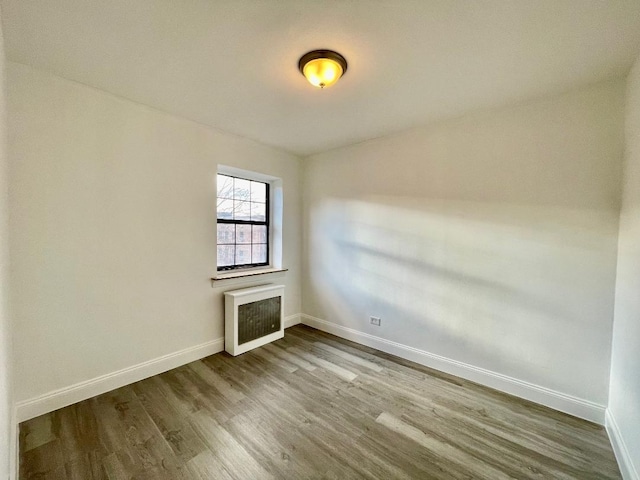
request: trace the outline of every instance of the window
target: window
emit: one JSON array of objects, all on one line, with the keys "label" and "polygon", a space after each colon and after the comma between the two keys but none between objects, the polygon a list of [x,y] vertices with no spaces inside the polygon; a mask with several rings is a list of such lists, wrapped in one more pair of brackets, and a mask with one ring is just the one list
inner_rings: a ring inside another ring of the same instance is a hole
[{"label": "window", "polygon": [[224,174],[217,174],[217,270],[229,270],[250,267],[265,266],[269,264],[269,183],[242,178]]}]

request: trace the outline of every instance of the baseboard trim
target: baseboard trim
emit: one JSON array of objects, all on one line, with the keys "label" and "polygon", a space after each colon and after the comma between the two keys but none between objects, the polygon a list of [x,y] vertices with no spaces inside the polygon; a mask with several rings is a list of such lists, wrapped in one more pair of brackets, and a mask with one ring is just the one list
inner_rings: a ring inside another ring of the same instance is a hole
[{"label": "baseboard trim", "polygon": [[302,322],[301,318],[301,314],[294,314],[296,315],[291,315],[284,318],[284,328],[286,329],[299,324]]},{"label": "baseboard trim", "polygon": [[310,315],[301,314],[303,324],[317,329],[400,357],[495,389],[554,409],[581,418],[603,425],[605,420],[605,406],[583,399],[488,370],[415,348],[330,322]]},{"label": "baseboard trim", "polygon": [[45,394],[16,404],[16,410],[17,422],[21,422],[109,391],[113,390],[178,367],[224,350],[224,338],[220,338],[172,353],[126,368],[63,388]]},{"label": "baseboard trim", "polygon": [[[19,423],[81,401],[167,371],[180,366],[223,351],[224,347],[224,338],[220,338],[176,352],[114,372],[50,392],[34,398],[16,403],[15,409],[16,432]],[[284,327],[288,328],[301,323],[301,314],[294,314],[284,318]]]},{"label": "baseboard trim", "polygon": [[10,439],[9,452],[10,457],[9,460],[9,480],[18,480],[19,474],[19,451],[18,447],[19,443],[19,429],[17,417],[17,409],[14,405],[11,412],[11,425],[12,439]]},{"label": "baseboard trim", "polygon": [[611,442],[613,450],[624,480],[640,480],[640,477],[625,443],[614,416],[609,408],[607,407],[605,419],[605,427]]}]

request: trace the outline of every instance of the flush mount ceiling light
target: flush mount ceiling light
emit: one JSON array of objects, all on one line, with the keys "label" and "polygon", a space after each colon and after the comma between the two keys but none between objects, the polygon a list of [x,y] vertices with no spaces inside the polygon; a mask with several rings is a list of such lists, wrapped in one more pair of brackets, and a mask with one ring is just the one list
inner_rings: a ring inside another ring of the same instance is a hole
[{"label": "flush mount ceiling light", "polygon": [[329,87],[338,81],[347,69],[347,63],[345,58],[337,52],[329,50],[315,50],[307,53],[300,58],[299,63],[299,70],[307,79],[311,84],[319,88],[324,88]]}]

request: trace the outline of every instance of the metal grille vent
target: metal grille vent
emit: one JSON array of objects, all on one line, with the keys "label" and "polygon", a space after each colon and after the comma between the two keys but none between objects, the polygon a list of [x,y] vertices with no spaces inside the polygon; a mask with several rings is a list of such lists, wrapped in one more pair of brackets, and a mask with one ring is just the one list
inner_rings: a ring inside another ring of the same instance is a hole
[{"label": "metal grille vent", "polygon": [[253,302],[238,306],[238,344],[240,345],[280,330],[281,296],[275,297]]}]

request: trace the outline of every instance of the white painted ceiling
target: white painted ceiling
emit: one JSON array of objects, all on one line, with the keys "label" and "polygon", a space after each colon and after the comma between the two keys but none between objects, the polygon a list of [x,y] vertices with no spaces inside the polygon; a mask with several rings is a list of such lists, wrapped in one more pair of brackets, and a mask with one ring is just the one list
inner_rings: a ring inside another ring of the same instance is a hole
[{"label": "white painted ceiling", "polygon": [[[181,116],[302,155],[338,147],[476,109],[516,102],[625,74],[640,50],[640,0],[629,0],[223,0],[0,0],[8,58],[121,96]],[[335,49],[349,60],[348,72],[338,84],[327,90],[314,89],[297,71],[297,62],[302,53],[319,48]]]}]

